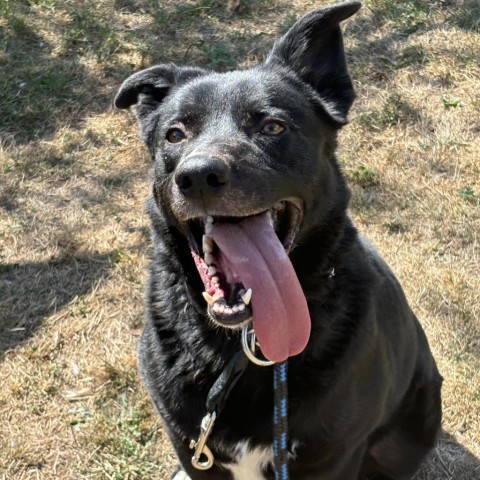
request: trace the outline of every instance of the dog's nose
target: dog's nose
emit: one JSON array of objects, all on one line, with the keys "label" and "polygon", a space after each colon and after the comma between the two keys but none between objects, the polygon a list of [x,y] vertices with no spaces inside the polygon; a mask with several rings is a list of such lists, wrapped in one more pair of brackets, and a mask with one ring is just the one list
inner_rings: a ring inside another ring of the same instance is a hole
[{"label": "dog's nose", "polygon": [[217,193],[225,187],[230,182],[230,167],[223,161],[215,157],[193,156],[187,158],[179,164],[175,172],[175,181],[183,195],[189,197],[196,198],[201,196],[205,197]]}]

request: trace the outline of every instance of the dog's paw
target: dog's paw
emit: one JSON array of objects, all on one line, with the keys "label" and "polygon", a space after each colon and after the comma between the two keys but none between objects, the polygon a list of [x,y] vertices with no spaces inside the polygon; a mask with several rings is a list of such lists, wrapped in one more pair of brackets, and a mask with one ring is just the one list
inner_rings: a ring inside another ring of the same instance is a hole
[{"label": "dog's paw", "polygon": [[172,479],[173,480],[191,480],[189,476],[182,470],[181,470],[177,472]]}]

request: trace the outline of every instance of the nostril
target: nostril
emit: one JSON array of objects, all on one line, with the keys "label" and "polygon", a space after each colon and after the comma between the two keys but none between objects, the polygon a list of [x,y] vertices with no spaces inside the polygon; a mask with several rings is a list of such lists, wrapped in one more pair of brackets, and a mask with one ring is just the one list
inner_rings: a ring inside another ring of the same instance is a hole
[{"label": "nostril", "polygon": [[212,187],[213,188],[220,187],[226,183],[227,182],[222,182],[217,175],[218,174],[211,173],[209,174],[208,174],[206,179],[208,186]]},{"label": "nostril", "polygon": [[193,183],[192,179],[187,175],[183,175],[177,180],[180,180],[176,183],[178,183],[180,189],[185,191],[190,189],[192,187]]}]

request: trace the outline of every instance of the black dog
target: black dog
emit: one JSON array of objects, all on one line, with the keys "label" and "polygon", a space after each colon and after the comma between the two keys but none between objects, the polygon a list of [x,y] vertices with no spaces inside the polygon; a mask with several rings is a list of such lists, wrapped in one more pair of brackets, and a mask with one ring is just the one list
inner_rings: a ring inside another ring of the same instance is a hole
[{"label": "black dog", "polygon": [[114,102],[118,108],[134,107],[143,137],[154,161],[153,193],[148,209],[153,225],[154,252],[150,272],[147,319],[140,346],[141,370],[150,393],[164,421],[180,461],[174,479],[251,480],[272,479],[272,368],[250,364],[231,392],[207,442],[216,461],[211,469],[202,471],[192,467],[190,441],[198,438],[209,390],[240,348],[240,328],[251,320],[264,355],[274,361],[289,359],[289,428],[290,476],[296,480],[410,479],[436,441],[441,422],[440,377],[422,329],[406,301],[398,281],[373,248],[359,236],[346,212],[350,196],[334,154],[337,132],[344,124],[355,95],[346,65],[339,23],[356,12],[361,3],[353,1],[314,11],[301,19],[277,42],[263,64],[244,71],[218,73],[170,64],[155,66],[131,76],[123,84]]}]

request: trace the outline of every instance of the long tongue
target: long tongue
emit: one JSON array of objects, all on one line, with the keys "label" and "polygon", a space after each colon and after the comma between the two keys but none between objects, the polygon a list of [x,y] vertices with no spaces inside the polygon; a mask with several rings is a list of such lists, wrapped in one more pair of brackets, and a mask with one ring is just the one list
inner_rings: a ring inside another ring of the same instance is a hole
[{"label": "long tongue", "polygon": [[252,289],[253,326],[263,353],[268,359],[278,362],[303,351],[309,340],[311,324],[307,303],[294,269],[266,214],[260,214],[237,223],[214,223],[211,233],[221,252],[221,263],[228,263],[230,268],[239,278],[245,287]]}]

